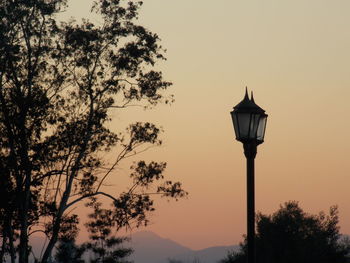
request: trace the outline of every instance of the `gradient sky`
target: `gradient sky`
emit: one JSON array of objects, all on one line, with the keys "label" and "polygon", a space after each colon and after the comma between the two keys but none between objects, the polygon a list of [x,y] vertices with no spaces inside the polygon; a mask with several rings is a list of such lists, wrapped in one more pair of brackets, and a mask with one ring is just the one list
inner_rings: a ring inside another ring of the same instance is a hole
[{"label": "gradient sky", "polygon": [[[131,121],[146,120],[161,124],[165,129],[163,146],[146,153],[140,157],[168,162],[167,175],[176,180],[180,180],[190,194],[188,199],[177,202],[161,201],[151,219],[151,224],[147,229],[195,249],[201,249],[210,246],[236,244],[241,241],[246,228],[246,197],[245,161],[241,143],[235,141],[229,111],[243,98],[245,86],[254,91],[255,100],[269,115],[265,143],[259,146],[256,162],[256,210],[266,214],[276,211],[281,204],[289,200],[297,200],[305,211],[312,213],[327,212],[331,205],[339,205],[341,233],[350,233],[350,139],[350,0],[295,0],[291,1],[271,0],[217,0],[145,0],[140,15],[141,23],[161,36],[163,46],[167,49],[167,61],[158,65],[167,79],[174,83],[171,90],[177,101],[171,106],[163,106],[151,111],[136,110],[115,114],[113,125],[117,128]],[[89,0],[72,0],[68,14],[78,17],[88,17]]]}]

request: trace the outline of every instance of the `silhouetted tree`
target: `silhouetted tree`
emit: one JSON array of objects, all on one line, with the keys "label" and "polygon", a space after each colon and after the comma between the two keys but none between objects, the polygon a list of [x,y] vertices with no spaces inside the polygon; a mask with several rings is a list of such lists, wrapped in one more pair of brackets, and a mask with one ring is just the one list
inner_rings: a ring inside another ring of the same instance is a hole
[{"label": "silhouetted tree", "polygon": [[[67,0],[1,0],[0,5],[0,211],[1,235],[0,262],[9,254],[13,263],[16,259],[21,263],[28,262],[30,248],[28,244],[29,236],[35,232],[44,232],[49,239],[41,261],[47,262],[65,224],[76,224],[77,215],[70,216],[67,212],[79,203],[101,196],[109,198],[113,204],[112,214],[118,228],[134,223],[138,225],[147,223],[147,213],[154,209],[151,193],[174,198],[182,197],[186,194],[181,188],[180,183],[162,182],[165,163],[152,162],[148,164],[142,161],[135,163],[131,177],[134,184],[117,195],[106,192],[104,182],[122,160],[143,151],[149,147],[162,144],[159,135],[161,130],[153,124],[138,122],[130,125],[125,133],[116,130],[112,131],[108,124],[113,110],[122,110],[136,104],[146,107],[168,102],[173,99],[163,93],[171,83],[163,81],[161,72],[153,70],[155,63],[164,58],[158,36],[137,23],[138,10],[142,3],[137,1],[101,0],[94,2],[92,11],[98,14],[101,20],[97,25],[86,19],[79,23],[72,19],[68,22],[58,22],[57,14],[65,11]],[[114,160],[103,158],[112,149]]]},{"label": "silhouetted tree", "polygon": [[77,226],[79,222],[78,216],[73,214],[69,216],[65,215],[62,221],[58,238],[58,245],[56,251],[55,258],[57,263],[83,263],[84,261],[82,257],[84,251],[83,247],[76,244],[76,240],[79,231]]},{"label": "silhouetted tree", "polygon": [[116,237],[112,232],[117,222],[113,218],[113,214],[111,210],[102,208],[101,206],[102,204],[93,200],[94,213],[89,214],[90,219],[86,224],[87,229],[89,233],[89,237],[90,241],[83,244],[82,246],[84,251],[91,252],[93,258],[89,261],[92,263],[129,263],[126,259],[132,252],[132,249],[128,248],[121,247],[122,243],[128,239],[124,238]]},{"label": "silhouetted tree", "polygon": [[[183,261],[174,259],[168,259],[168,263],[183,263]],[[200,263],[200,260],[197,258],[196,258],[190,263]]]},{"label": "silhouetted tree", "polygon": [[179,260],[173,259],[168,259],[168,263],[182,263],[184,262]]},{"label": "silhouetted tree", "polygon": [[[336,206],[331,207],[328,215],[322,212],[317,215],[311,215],[304,212],[299,206],[297,202],[293,201],[284,204],[278,211],[271,215],[264,215],[258,212],[257,219],[256,250],[257,250],[257,263],[331,263],[346,262],[350,249],[350,243],[342,238],[339,232],[338,210]],[[246,241],[241,246],[241,252],[229,254],[227,258],[221,261],[223,263],[240,263],[246,262],[246,256],[247,250]]]},{"label": "silhouetted tree", "polygon": [[83,258],[82,257],[84,250],[81,246],[77,245],[76,246],[75,240],[67,239],[63,239],[58,241],[58,245],[56,251],[55,258],[57,263],[83,263],[85,262]]}]

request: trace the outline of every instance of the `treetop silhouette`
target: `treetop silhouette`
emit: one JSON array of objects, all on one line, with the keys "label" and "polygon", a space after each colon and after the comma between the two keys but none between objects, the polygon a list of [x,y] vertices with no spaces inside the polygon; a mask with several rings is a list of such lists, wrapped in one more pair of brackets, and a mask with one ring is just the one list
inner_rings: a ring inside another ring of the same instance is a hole
[{"label": "treetop silhouette", "polygon": [[[67,0],[2,0],[0,4],[0,183],[0,262],[8,255],[14,263],[17,257],[20,263],[28,262],[30,247],[28,243],[29,236],[36,232],[44,233],[48,240],[41,262],[48,262],[56,242],[65,236],[65,226],[71,228],[78,223],[79,216],[69,211],[80,202],[87,202],[92,206],[103,195],[112,201],[111,216],[118,228],[134,224],[147,224],[147,214],[154,210],[152,194],[176,198],[187,195],[179,183],[163,180],[164,163],[138,161],[133,165],[131,175],[134,184],[120,194],[108,193],[104,183],[107,177],[113,174],[120,162],[152,146],[161,144],[160,135],[161,129],[150,123],[135,122],[125,131],[111,129],[108,124],[111,120],[111,112],[124,109],[136,104],[146,107],[173,101],[172,97],[164,92],[172,83],[163,80],[161,72],[154,69],[157,61],[165,59],[158,35],[137,24],[138,11],[143,2],[131,1],[107,0],[95,1],[91,9],[102,18],[102,24],[96,24],[86,19],[79,23],[73,19],[67,22],[58,22],[57,15],[67,9]],[[112,162],[103,158],[104,153],[112,151],[114,158]]]}]

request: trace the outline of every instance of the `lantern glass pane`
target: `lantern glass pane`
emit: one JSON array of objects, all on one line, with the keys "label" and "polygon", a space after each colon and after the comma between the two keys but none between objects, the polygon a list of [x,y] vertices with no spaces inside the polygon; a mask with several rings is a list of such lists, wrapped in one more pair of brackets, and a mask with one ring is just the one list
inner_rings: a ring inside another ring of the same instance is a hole
[{"label": "lantern glass pane", "polygon": [[257,132],[259,123],[260,115],[258,114],[252,114],[250,124],[249,139],[256,139],[257,137]]},{"label": "lantern glass pane", "polygon": [[249,113],[237,113],[237,117],[239,128],[239,138],[237,139],[245,139],[249,138],[250,128],[250,124],[251,114]]},{"label": "lantern glass pane", "polygon": [[264,115],[260,117],[259,121],[259,125],[257,131],[257,140],[260,141],[264,141],[265,131],[267,119],[267,117],[268,116]]},{"label": "lantern glass pane", "polygon": [[236,139],[240,138],[239,137],[239,127],[238,123],[237,114],[233,112],[231,112],[231,115],[234,128]]}]

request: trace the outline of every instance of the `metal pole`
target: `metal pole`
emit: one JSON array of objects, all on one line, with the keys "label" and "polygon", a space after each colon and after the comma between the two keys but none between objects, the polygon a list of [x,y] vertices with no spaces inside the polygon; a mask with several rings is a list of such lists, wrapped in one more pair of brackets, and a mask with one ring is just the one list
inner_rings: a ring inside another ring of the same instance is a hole
[{"label": "metal pole", "polygon": [[248,256],[247,254],[248,259],[247,263],[255,263],[255,193],[254,162],[257,151],[257,147],[256,143],[248,143],[244,145],[244,151],[247,161],[247,236]]}]

